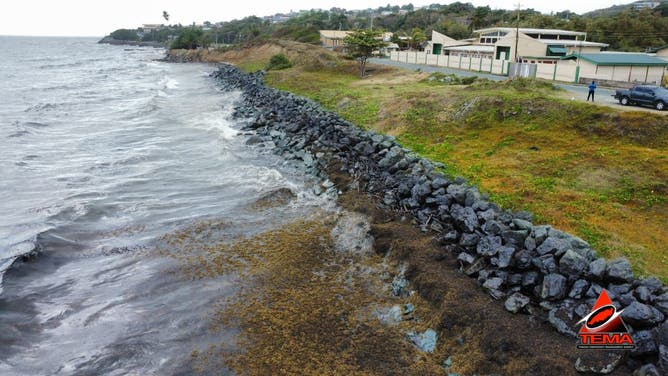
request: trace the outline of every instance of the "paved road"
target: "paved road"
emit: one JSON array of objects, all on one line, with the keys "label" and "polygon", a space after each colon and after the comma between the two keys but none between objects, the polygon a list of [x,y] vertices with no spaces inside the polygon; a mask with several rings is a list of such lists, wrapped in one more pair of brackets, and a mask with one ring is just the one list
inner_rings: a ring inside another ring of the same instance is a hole
[{"label": "paved road", "polygon": [[[479,72],[475,72],[464,70],[426,65],[418,64],[414,64],[392,61],[386,58],[371,58],[369,62],[378,64],[391,66],[414,70],[420,70],[429,73],[438,72],[448,74],[453,74],[466,77],[472,76],[476,76],[496,81],[502,81],[507,79],[507,76],[503,76]],[[587,85],[580,85],[560,83],[554,84],[566,90],[570,93],[572,98],[579,100],[586,100],[588,92]],[[615,88],[598,88],[596,91],[596,100],[602,104],[611,105],[622,108],[612,96],[615,92]]]}]

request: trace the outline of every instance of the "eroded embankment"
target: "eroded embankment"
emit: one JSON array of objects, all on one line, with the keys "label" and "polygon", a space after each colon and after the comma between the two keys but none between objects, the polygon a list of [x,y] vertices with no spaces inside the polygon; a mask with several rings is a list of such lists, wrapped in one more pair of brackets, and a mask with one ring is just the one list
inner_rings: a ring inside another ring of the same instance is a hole
[{"label": "eroded embankment", "polygon": [[[643,366],[645,371],[668,372],[668,289],[655,278],[635,279],[627,259],[608,260],[600,259],[585,241],[547,226],[531,224],[531,214],[503,211],[462,179],[452,179],[439,173],[439,167],[402,148],[393,138],[364,131],[321,108],[311,101],[266,87],[260,74],[248,75],[231,66],[224,65],[214,75],[227,89],[241,89],[244,93],[244,102],[237,110],[237,116],[253,117],[246,129],[254,132],[252,143],[272,143],[277,153],[289,159],[301,159],[313,175],[329,176],[341,190],[358,190],[368,195],[363,205],[351,205],[365,211],[373,211],[371,204],[380,206],[390,224],[376,222],[373,231],[377,251],[391,253],[407,262],[406,275],[421,296],[431,302],[440,319],[431,320],[447,345],[453,340],[451,352],[467,357],[458,369],[465,373],[556,374],[606,370],[602,366],[614,364],[618,374],[627,374]],[[588,314],[603,289],[607,291],[628,325],[636,346],[633,351],[597,352],[576,349],[576,321]],[[409,214],[424,233],[436,234],[434,243],[414,228],[412,232],[403,227],[392,227],[392,213]],[[475,280],[499,303],[482,294],[480,288],[472,285]],[[464,274],[476,279],[461,279]]]}]

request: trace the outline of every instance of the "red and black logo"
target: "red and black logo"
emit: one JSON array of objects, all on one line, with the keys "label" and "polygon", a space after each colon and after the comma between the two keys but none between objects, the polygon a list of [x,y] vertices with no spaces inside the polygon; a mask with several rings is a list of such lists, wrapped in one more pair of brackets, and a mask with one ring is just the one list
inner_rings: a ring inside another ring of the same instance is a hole
[{"label": "red and black logo", "polygon": [[620,316],[623,310],[617,311],[606,291],[603,289],[600,295],[592,309],[591,313],[581,319],[577,324],[584,323],[579,332],[580,342],[577,347],[583,349],[633,349],[635,346],[626,326]]}]

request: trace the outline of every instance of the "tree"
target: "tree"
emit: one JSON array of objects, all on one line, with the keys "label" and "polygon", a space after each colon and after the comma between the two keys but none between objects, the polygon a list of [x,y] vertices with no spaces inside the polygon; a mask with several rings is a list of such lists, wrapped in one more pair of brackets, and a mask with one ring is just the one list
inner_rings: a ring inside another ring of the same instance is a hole
[{"label": "tree", "polygon": [[187,27],[189,28],[184,28],[178,36],[174,41],[171,46],[172,49],[195,49],[199,46],[205,46],[207,43],[204,37],[203,32],[201,29],[194,27]]},{"label": "tree", "polygon": [[360,67],[360,77],[365,77],[366,71],[366,64],[369,57],[373,56],[374,52],[387,45],[382,39],[381,33],[373,30],[356,30],[344,38],[344,43],[349,55],[358,60]]},{"label": "tree", "polygon": [[427,40],[427,38],[425,34],[421,29],[416,27],[411,32],[410,38],[411,42],[411,47],[417,49],[418,49],[419,45]]}]

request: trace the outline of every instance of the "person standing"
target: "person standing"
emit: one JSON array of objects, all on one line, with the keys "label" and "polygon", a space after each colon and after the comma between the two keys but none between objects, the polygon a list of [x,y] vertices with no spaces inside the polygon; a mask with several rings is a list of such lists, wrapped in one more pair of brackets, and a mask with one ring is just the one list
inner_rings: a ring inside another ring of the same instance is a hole
[{"label": "person standing", "polygon": [[591,84],[589,84],[588,88],[589,90],[587,98],[587,100],[588,102],[591,97],[592,102],[594,102],[594,99],[595,91],[597,87],[595,81],[592,81]]}]

